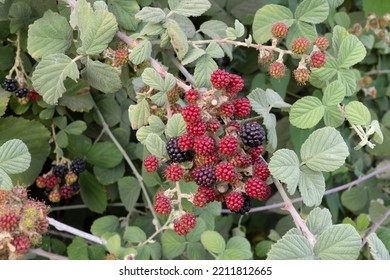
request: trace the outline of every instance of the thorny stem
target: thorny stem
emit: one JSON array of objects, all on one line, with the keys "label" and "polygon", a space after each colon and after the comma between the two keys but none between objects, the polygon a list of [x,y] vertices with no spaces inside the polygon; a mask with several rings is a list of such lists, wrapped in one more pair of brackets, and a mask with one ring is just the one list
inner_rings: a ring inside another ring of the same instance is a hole
[{"label": "thorny stem", "polygon": [[174,65],[175,65],[184,76],[187,80],[192,86],[195,86],[195,82],[194,78],[182,64],[172,55],[169,56]]},{"label": "thorny stem", "polygon": [[161,226],[161,225],[155,211],[154,212],[153,204],[150,198],[146,188],[144,184],[142,175],[140,174],[132,161],[125,150],[124,149],[113,134],[110,129],[96,103],[95,102],[94,107],[99,118],[105,131],[110,138],[116,146],[130,167],[132,171],[139,183],[145,197],[150,210],[156,222],[157,228],[158,230]]},{"label": "thorny stem", "polygon": [[373,70],[368,72],[364,75],[366,76],[373,75],[390,74],[390,70]]},{"label": "thorny stem", "polygon": [[[80,204],[82,205],[72,205],[64,206],[52,207],[50,208],[50,212],[59,211],[70,210],[74,210],[87,208],[88,207],[84,204]],[[112,204],[108,204],[107,207],[124,207],[124,204],[122,203],[110,203]],[[136,206],[144,206],[144,204],[142,203],[136,203],[135,207]]]},{"label": "thorny stem", "polygon": [[53,122],[51,126],[52,134],[52,138],[55,145],[56,162],[57,165],[60,161],[58,152],[60,148],[57,143],[56,138],[55,125]]},{"label": "thorny stem", "polygon": [[362,240],[362,247],[367,243],[367,239],[371,234],[375,233],[375,232],[379,227],[387,218],[390,214],[390,207],[377,221],[373,223],[370,230],[367,234]]},{"label": "thorny stem", "polygon": [[169,228],[168,226],[172,219],[172,215],[170,215],[167,220],[165,224],[151,235],[150,237],[138,246],[139,247],[141,247],[149,243],[159,234],[163,231]]},{"label": "thorny stem", "polygon": [[30,253],[45,257],[51,260],[68,260],[68,258],[67,257],[56,254],[49,252],[45,251],[42,249],[30,249],[29,252]]}]

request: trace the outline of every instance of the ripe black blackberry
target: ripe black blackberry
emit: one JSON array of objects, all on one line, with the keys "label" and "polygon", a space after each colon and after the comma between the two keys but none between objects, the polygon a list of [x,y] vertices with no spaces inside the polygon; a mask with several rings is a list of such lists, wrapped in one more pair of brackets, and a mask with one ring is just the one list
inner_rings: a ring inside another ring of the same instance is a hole
[{"label": "ripe black blackberry", "polygon": [[212,187],[215,185],[217,178],[216,179],[215,168],[212,166],[208,165],[204,165],[196,168],[192,171],[192,176],[194,180],[199,186],[208,187]]},{"label": "ripe black blackberry", "polygon": [[168,155],[172,162],[174,162],[181,163],[192,159],[192,153],[189,151],[183,151],[179,148],[178,141],[179,138],[177,137],[173,137],[169,139],[169,140],[166,147]]},{"label": "ripe black blackberry", "polygon": [[19,87],[19,85],[17,81],[13,79],[7,79],[5,80],[4,81],[2,85],[3,87],[6,91],[12,92],[16,91]]},{"label": "ripe black blackberry", "polygon": [[74,183],[71,185],[73,189],[74,193],[75,194],[79,192],[80,188],[80,184],[77,182],[75,183]]},{"label": "ripe black blackberry", "polygon": [[235,213],[238,214],[243,215],[248,212],[250,211],[252,205],[251,204],[251,196],[250,198],[247,194],[243,193],[244,201],[244,203],[241,209],[235,211],[231,210],[230,211]]},{"label": "ripe black blackberry", "polygon": [[245,145],[254,148],[252,147],[257,147],[261,145],[265,139],[265,132],[262,126],[256,122],[249,122],[240,127],[240,136],[242,140],[242,141]]},{"label": "ripe black blackberry", "polygon": [[84,171],[85,169],[85,161],[81,159],[76,159],[72,161],[71,164],[70,169],[71,167],[72,172],[78,174]]},{"label": "ripe black blackberry", "polygon": [[67,166],[65,165],[57,165],[53,167],[53,171],[52,171],[55,176],[61,178],[65,176],[68,172],[69,170]]},{"label": "ripe black blackberry", "polygon": [[26,97],[29,91],[27,88],[21,88],[19,89],[15,92],[15,96],[18,98],[22,98]]},{"label": "ripe black blackberry", "polygon": [[47,199],[52,189],[48,188],[45,188],[42,194],[45,199]]}]

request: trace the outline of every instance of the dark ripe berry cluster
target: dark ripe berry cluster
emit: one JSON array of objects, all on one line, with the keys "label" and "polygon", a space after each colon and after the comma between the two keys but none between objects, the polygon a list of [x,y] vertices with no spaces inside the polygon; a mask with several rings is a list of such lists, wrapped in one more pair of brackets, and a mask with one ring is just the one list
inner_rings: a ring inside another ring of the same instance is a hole
[{"label": "dark ripe berry cluster", "polygon": [[49,201],[53,203],[57,203],[61,201],[61,198],[68,199],[75,195],[79,193],[80,187],[78,182],[79,174],[85,170],[85,161],[81,159],[76,159],[68,164],[58,164],[53,166],[51,171],[43,175],[37,177],[35,182],[37,187],[41,189],[44,189],[43,194]]},{"label": "dark ripe berry cluster", "polygon": [[49,225],[47,220],[48,208],[44,203],[31,199],[27,199],[27,189],[22,186],[15,186],[10,190],[6,190],[0,189],[0,234],[0,260],[9,259],[22,259],[24,254],[28,252],[29,248],[39,246],[42,241],[42,234],[46,233]]},{"label": "dark ripe berry cluster", "polygon": [[5,79],[3,82],[2,86],[6,91],[13,92],[17,98],[19,103],[23,105],[28,103],[29,100],[35,101],[39,99],[40,95],[36,92],[32,90],[32,91],[25,87],[20,87],[20,86],[17,80],[13,79]]},{"label": "dark ripe berry cluster", "polygon": [[[254,121],[246,121],[242,120],[250,115],[251,107],[249,100],[244,97],[237,97],[237,93],[244,87],[242,78],[220,69],[214,72],[211,76],[212,89],[200,91],[191,88],[185,96],[185,100],[190,104],[183,107],[180,112],[186,124],[186,134],[168,139],[166,147],[168,157],[161,159],[153,155],[147,156],[144,160],[144,167],[146,171],[151,172],[157,171],[159,167],[163,165],[165,178],[171,182],[176,182],[182,179],[195,182],[198,186],[197,192],[187,198],[197,207],[203,207],[208,203],[215,201],[225,202],[227,208],[236,213],[244,214],[250,210],[251,198],[265,200],[271,193],[271,188],[265,183],[270,174],[267,165],[262,162],[261,155],[265,138],[265,132],[262,125]],[[155,211],[160,214],[170,214],[178,203],[174,192],[167,190],[167,195],[160,193],[156,196],[154,207]],[[180,213],[174,216],[174,229],[180,234],[187,234],[195,223],[189,213]]]}]

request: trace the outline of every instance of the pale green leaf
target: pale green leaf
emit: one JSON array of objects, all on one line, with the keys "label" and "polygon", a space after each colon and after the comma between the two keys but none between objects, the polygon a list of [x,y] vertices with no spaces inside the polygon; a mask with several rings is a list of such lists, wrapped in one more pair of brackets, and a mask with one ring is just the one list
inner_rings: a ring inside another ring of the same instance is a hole
[{"label": "pale green leaf", "polygon": [[240,21],[236,19],[234,23],[235,29],[234,27],[237,38],[239,38],[244,35],[245,31],[245,27],[244,26]]},{"label": "pale green leaf", "polygon": [[224,57],[224,52],[223,50],[217,43],[213,42],[209,44],[206,49],[205,52],[213,58],[220,58]]},{"label": "pale green leaf", "polygon": [[[7,108],[8,103],[11,95],[11,93],[0,88],[0,117],[3,116]],[[1,53],[1,49],[0,47],[0,51]]]},{"label": "pale green leaf", "polygon": [[123,239],[126,241],[133,243],[137,243],[144,242],[147,238],[146,234],[145,233],[141,228],[134,226],[127,226],[123,235]]},{"label": "pale green leaf", "polygon": [[110,232],[116,232],[119,228],[119,218],[113,215],[108,215],[110,216],[104,216],[97,219],[92,223],[91,229],[91,233],[96,236],[100,237],[104,234]]},{"label": "pale green leaf", "polygon": [[109,9],[115,16],[120,26],[126,29],[127,30],[136,30],[137,28],[138,23],[135,17],[140,8],[136,0],[107,0]]},{"label": "pale green leaf", "polygon": [[294,151],[286,149],[278,149],[273,155],[269,163],[269,168],[273,176],[282,182],[287,184],[288,191],[291,195],[295,193],[299,180],[300,175],[299,164],[299,160],[297,156]]},{"label": "pale green leaf", "polygon": [[192,242],[196,242],[200,241],[201,236],[204,231],[206,231],[206,224],[203,219],[199,217],[197,220],[195,228],[190,231],[189,234],[186,235],[187,241]]},{"label": "pale green leaf", "polygon": [[[222,39],[226,37],[226,29],[229,27],[223,21],[215,20],[208,20],[210,21],[203,22],[199,28],[200,31],[206,35],[213,39]],[[221,46],[227,56],[231,59],[232,59],[232,53],[233,47],[231,44],[223,43],[218,44]]]},{"label": "pale green leaf", "polygon": [[172,259],[182,254],[184,251],[186,247],[185,238],[184,236],[180,236],[175,232],[171,230],[166,230],[162,235],[161,237],[162,249],[163,256],[167,258],[168,259]]},{"label": "pale green leaf", "polygon": [[191,0],[168,0],[169,8],[170,8],[172,12],[188,17],[192,16],[196,17],[201,15],[208,10],[211,6],[210,2],[207,0],[195,0],[197,1]]},{"label": "pale green leaf", "polygon": [[31,160],[31,155],[28,150],[28,147],[21,140],[17,139],[13,139],[6,142],[0,147],[0,168],[8,174],[14,174],[23,172],[29,167]]},{"label": "pale green leaf", "polygon": [[371,116],[369,111],[367,107],[362,103],[358,101],[352,101],[345,106],[345,112],[347,120],[353,125],[369,125],[371,121]]},{"label": "pale green leaf", "polygon": [[94,1],[93,6],[94,10],[103,10],[108,11],[108,7],[105,1],[101,0],[99,0],[95,2]]},{"label": "pale green leaf", "polygon": [[277,123],[276,116],[273,114],[267,114],[263,116],[263,125],[266,127],[267,131],[267,147],[269,147],[273,152],[276,148],[277,146],[277,142],[276,123]]},{"label": "pale green leaf", "polygon": [[201,236],[201,242],[206,249],[212,253],[216,254],[220,254],[225,250],[226,244],[224,239],[218,232],[208,230],[210,231],[205,231]]},{"label": "pale green leaf", "polygon": [[293,41],[298,38],[303,37],[307,38],[309,41],[314,42],[318,35],[317,34],[316,28],[311,24],[302,21],[298,21],[290,27],[287,34],[286,43],[289,48],[291,48],[292,44]]},{"label": "pale green leaf", "polygon": [[322,172],[312,170],[306,166],[301,166],[300,170],[299,185],[299,190],[303,199],[304,204],[310,207],[318,205],[321,203],[325,190],[325,181]]},{"label": "pale green leaf", "polygon": [[310,76],[310,80],[311,79],[314,77],[321,81],[328,81],[332,80],[334,76],[338,73],[337,68],[337,62],[332,58],[328,57],[327,59],[326,57],[326,62],[324,66],[320,68],[312,68],[310,69],[312,72]]},{"label": "pale green leaf", "polygon": [[139,197],[141,190],[141,188],[139,184],[139,181],[133,177],[126,176],[128,177],[126,177],[121,178],[118,182],[118,187],[121,201],[128,212],[132,211]]},{"label": "pale green leaf", "polygon": [[336,8],[340,6],[344,1],[345,0],[327,0],[329,4],[329,7],[332,8]]},{"label": "pale green leaf", "polygon": [[87,128],[87,124],[84,121],[78,120],[71,123],[64,128],[64,131],[69,134],[79,135],[83,133]]},{"label": "pale green leaf", "polygon": [[186,124],[183,118],[182,114],[175,114],[169,119],[168,120],[165,131],[166,136],[169,138],[180,136],[186,133]]},{"label": "pale green leaf", "polygon": [[351,36],[349,32],[343,27],[338,25],[337,25],[333,28],[332,45],[334,51],[338,51],[343,40],[348,37]]},{"label": "pale green leaf", "polygon": [[294,103],[291,108],[290,115],[290,120],[291,124],[299,128],[304,129],[313,127],[318,124],[318,123],[322,118],[324,114],[324,107],[321,102],[317,97],[311,96],[305,96]]},{"label": "pale green leaf", "polygon": [[92,211],[98,213],[103,213],[107,206],[107,196],[105,187],[98,182],[94,175],[93,175],[87,171],[83,171],[85,172],[81,173],[79,178],[81,187],[80,191],[81,197],[85,205]]},{"label": "pale green leaf", "polygon": [[176,85],[176,80],[175,78],[172,74],[168,73],[167,72],[164,78],[164,83],[163,92],[168,92],[172,90]]},{"label": "pale green leaf", "polygon": [[163,91],[165,83],[161,76],[159,74],[155,69],[151,68],[146,68],[143,72],[141,76],[144,83],[149,86],[157,90]]},{"label": "pale green leaf", "polygon": [[115,255],[119,255],[119,254],[121,250],[121,237],[118,235],[120,234],[115,234],[111,236],[107,239],[106,247],[107,251]]},{"label": "pale green leaf", "polygon": [[115,68],[107,64],[103,63],[99,61],[95,61],[88,59],[86,66],[83,73],[90,86],[95,88],[102,92],[107,93],[114,93],[122,87],[120,78],[119,74]]},{"label": "pale green leaf", "polygon": [[88,254],[88,246],[87,242],[83,238],[76,236],[72,241],[72,242],[67,248],[67,254],[70,260],[87,260],[89,259]]},{"label": "pale green leaf", "polygon": [[166,18],[166,15],[163,10],[159,8],[149,7],[145,7],[135,15],[135,18],[142,21],[147,22],[158,23],[162,21]]},{"label": "pale green leaf", "polygon": [[129,60],[134,64],[138,65],[147,60],[151,57],[152,47],[152,43],[148,40],[144,40],[136,46],[132,51],[129,56]]},{"label": "pale green leaf", "polygon": [[290,104],[285,102],[283,99],[278,93],[271,89],[267,88],[264,94],[267,101],[270,107],[282,109],[283,108],[290,108],[291,106]]},{"label": "pale green leaf", "polygon": [[148,119],[149,126],[144,126],[139,129],[136,134],[136,135],[137,140],[144,145],[147,137],[150,133],[154,133],[160,136],[164,131],[165,127],[165,126],[161,119],[155,115],[151,115]]},{"label": "pale green leaf", "polygon": [[167,30],[168,34],[170,38],[170,41],[176,53],[179,60],[182,60],[188,51],[189,47],[187,40],[187,37],[183,30],[180,27],[176,21],[172,20],[167,20],[165,26]]},{"label": "pale green leaf", "polygon": [[317,207],[312,210],[309,214],[306,220],[306,222],[307,226],[311,233],[312,233],[316,236],[321,234],[324,231],[331,226],[332,226],[332,218],[331,214],[329,210],[325,208],[323,209]]},{"label": "pale green leaf", "polygon": [[294,21],[293,14],[290,9],[280,5],[270,4],[271,5],[266,5],[259,9],[256,13],[254,18],[252,27],[253,31],[253,36],[254,40],[258,43],[264,43],[271,39],[272,35],[271,30],[273,25],[278,22],[284,22],[288,27],[292,25]]},{"label": "pale green leaf", "polygon": [[375,132],[375,133],[373,138],[376,143],[381,144],[382,144],[384,140],[384,136],[380,126],[380,124],[377,120],[373,120],[370,125],[372,129],[373,128]]},{"label": "pale green leaf", "polygon": [[339,12],[334,15],[334,19],[336,24],[341,26],[348,29],[351,24],[351,19],[350,17],[346,12],[342,11],[340,12]]},{"label": "pale green leaf", "polygon": [[311,260],[315,259],[314,253],[312,248],[307,238],[301,235],[293,234],[288,232],[288,233],[284,235],[281,239],[271,246],[271,250],[268,253],[267,260]]},{"label": "pale green leaf", "polygon": [[32,10],[29,4],[22,2],[14,2],[9,9],[8,13],[8,17],[10,21],[9,24],[9,28],[11,33],[15,33],[20,30],[24,29],[29,24],[31,15],[32,14]]},{"label": "pale green leaf", "polygon": [[297,20],[304,21],[309,23],[316,24],[320,23],[326,20],[328,16],[329,12],[329,6],[327,1],[319,0],[305,0],[300,3],[296,9],[295,13],[295,17]]},{"label": "pale green leaf", "polygon": [[194,73],[195,82],[197,87],[208,87],[211,85],[210,80],[211,75],[217,68],[218,70],[218,66],[211,56],[207,55],[204,55],[197,61]]},{"label": "pale green leaf", "polygon": [[129,118],[132,129],[136,130],[137,129],[147,124],[147,121],[150,115],[150,109],[148,101],[144,99],[139,103],[135,105],[130,105],[128,112],[129,114]]},{"label": "pale green leaf", "polygon": [[186,65],[195,61],[203,55],[205,54],[205,50],[198,48],[190,48],[185,57],[183,58],[182,63],[184,65]]},{"label": "pale green leaf", "polygon": [[374,259],[377,260],[390,260],[390,258],[389,251],[388,251],[383,243],[378,237],[375,233],[373,233],[369,235],[367,239],[369,247],[370,247],[370,252]]},{"label": "pale green leaf", "polygon": [[225,251],[223,253],[223,259],[243,260],[250,259],[252,258],[253,254],[251,250],[251,246],[249,242],[245,237],[239,236],[234,236],[228,240]]},{"label": "pale green leaf", "polygon": [[107,141],[103,142],[99,142],[92,145],[86,156],[86,161],[93,165],[105,168],[112,168],[118,165],[122,161],[123,157],[121,153],[118,149],[113,142]]},{"label": "pale green leaf", "polygon": [[344,67],[344,68],[352,66],[363,60],[367,53],[365,47],[355,35],[350,35],[342,40],[338,53],[338,55],[337,59],[339,67]]},{"label": "pale green leaf", "polygon": [[77,65],[72,59],[67,56],[63,54],[53,54],[44,57],[39,63],[32,75],[32,80],[34,89],[42,95],[44,101],[51,105],[55,105],[66,90],[64,83],[65,79],[69,77],[75,81],[77,81],[79,77],[79,73]]},{"label": "pale green leaf", "polygon": [[162,34],[165,30],[162,25],[161,23],[154,23],[148,22],[142,29],[140,32],[140,35],[144,35],[153,36]]},{"label": "pale green leaf", "polygon": [[337,73],[337,77],[339,81],[343,83],[346,87],[346,96],[350,96],[354,94],[356,92],[357,88],[357,80],[355,76],[354,72],[348,69],[340,69]]},{"label": "pale green leaf", "polygon": [[353,212],[358,211],[366,207],[368,199],[368,192],[366,188],[360,185],[343,192],[341,196],[341,202],[343,206],[344,206],[348,209]]},{"label": "pale green leaf", "polygon": [[150,133],[147,137],[145,141],[145,144],[149,152],[153,155],[159,158],[164,158],[166,155],[166,144],[158,135],[154,133]]},{"label": "pale green leaf", "polygon": [[73,33],[71,28],[66,18],[58,14],[48,10],[43,17],[37,20],[29,26],[27,41],[27,48],[29,53],[33,58],[37,59],[51,54],[58,53],[64,53],[71,45],[73,37]]},{"label": "pale green leaf", "polygon": [[9,190],[13,187],[13,184],[11,178],[7,175],[9,174],[5,173],[0,167],[0,189],[4,189]]},{"label": "pale green leaf", "polygon": [[311,169],[317,171],[323,171],[330,172],[335,170],[344,164],[346,158],[349,154],[349,150],[343,138],[340,133],[335,129],[331,127],[324,127],[313,132],[303,144],[301,150],[301,156],[303,163],[307,165]]},{"label": "pale green leaf", "polygon": [[176,21],[180,28],[186,35],[187,38],[194,38],[194,37],[196,34],[196,29],[194,24],[189,18],[179,14],[175,14],[175,13],[171,15],[170,19]]},{"label": "pale green leaf", "polygon": [[346,90],[345,86],[339,81],[337,80],[331,83],[326,87],[324,91],[324,95],[322,99],[322,101],[325,106],[336,105],[337,105],[342,102],[346,94]]},{"label": "pale green leaf", "polygon": [[360,251],[361,245],[361,241],[360,236],[353,226],[345,224],[341,224],[339,225],[334,225],[325,230],[317,239],[314,249],[315,254],[322,260],[353,260],[357,259]]},{"label": "pale green leaf", "polygon": [[344,123],[345,118],[342,112],[336,106],[332,105],[333,106],[325,106],[324,121],[325,125],[327,126],[336,127],[334,128],[338,127]]}]

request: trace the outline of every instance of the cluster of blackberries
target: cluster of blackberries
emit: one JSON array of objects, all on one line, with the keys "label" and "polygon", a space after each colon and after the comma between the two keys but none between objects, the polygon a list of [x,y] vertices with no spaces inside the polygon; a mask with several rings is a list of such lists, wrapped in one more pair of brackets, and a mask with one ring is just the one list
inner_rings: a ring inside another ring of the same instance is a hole
[{"label": "cluster of blackberries", "polygon": [[16,97],[17,97],[19,102],[23,104],[28,102],[28,100],[32,100],[35,101],[39,99],[40,97],[38,93],[34,91],[31,91],[25,87],[20,87],[18,81],[14,79],[5,79],[2,85],[2,86],[5,90],[10,92],[14,92]]},{"label": "cluster of blackberries", "polygon": [[68,199],[78,193],[80,189],[80,185],[78,181],[78,175],[85,170],[85,161],[81,159],[74,159],[70,164],[70,166],[64,164],[54,165],[51,171],[41,176],[38,176],[36,180],[36,185],[38,188],[45,189],[43,194],[50,202],[55,203],[59,202],[61,198]]}]

